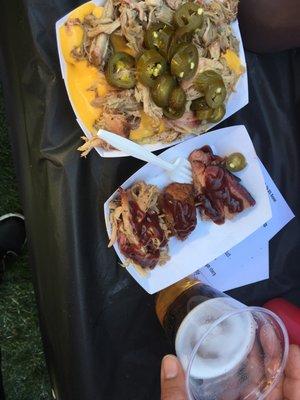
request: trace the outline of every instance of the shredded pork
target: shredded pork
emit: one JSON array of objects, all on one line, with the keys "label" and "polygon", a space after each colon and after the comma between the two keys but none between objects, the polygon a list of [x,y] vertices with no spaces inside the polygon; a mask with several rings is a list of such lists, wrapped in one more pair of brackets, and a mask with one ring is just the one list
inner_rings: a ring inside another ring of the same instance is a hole
[{"label": "shredded pork", "polygon": [[171,8],[164,4],[162,4],[156,8],[155,11],[155,16],[157,20],[163,23],[170,24],[171,24],[172,20],[173,20],[174,12]]},{"label": "shredded pork", "polygon": [[[98,34],[97,36],[93,37],[90,47],[88,49],[88,58],[91,63],[102,68],[103,68],[106,61],[108,51],[109,39],[108,33],[103,32]],[[114,8],[112,0],[107,0],[106,4],[105,4],[102,18],[99,19],[99,23],[100,27],[103,22],[107,22],[108,19],[112,21],[114,17]],[[86,37],[88,38],[88,33],[86,33]],[[109,33],[112,33],[111,29]],[[97,26],[93,28],[94,30]]]},{"label": "shredded pork", "polygon": [[99,96],[94,99],[91,104],[95,107],[104,108],[105,111],[112,110],[118,111],[118,113],[123,113],[135,116],[139,115],[139,111],[142,107],[141,108],[141,103],[136,100],[135,93],[136,92],[132,89],[127,90],[112,92],[108,93],[107,96],[103,97]]},{"label": "shredded pork", "polygon": [[135,90],[135,97],[137,101],[142,103],[143,105],[144,112],[151,117],[156,120],[161,119],[163,114],[162,109],[155,104],[151,98],[149,88],[146,87],[140,83],[137,83]]},{"label": "shredded pork", "polygon": [[158,206],[159,189],[153,185],[148,185],[142,181],[136,183],[127,190],[120,188],[118,197],[110,202],[110,217],[111,231],[109,247],[118,242],[121,251],[127,259],[124,266],[133,263],[139,272],[154,268],[157,264],[162,266],[169,258],[168,253],[167,242],[170,232]]},{"label": "shredded pork", "polygon": [[167,5],[173,10],[175,10],[179,8],[185,1],[181,0],[166,0]]},{"label": "shredded pork", "polygon": [[138,17],[140,13],[129,5],[125,3],[120,5],[119,10],[120,14],[119,19],[120,17],[121,31],[122,35],[126,38],[129,47],[137,54],[143,49],[143,27],[140,22]]},{"label": "shredded pork", "polygon": [[81,152],[81,157],[85,157],[89,154],[91,150],[97,147],[101,147],[104,148],[109,149],[109,148],[105,142],[101,139],[98,137],[87,138],[86,136],[82,136],[81,139],[83,140],[84,144],[79,147],[78,148],[77,150]]}]

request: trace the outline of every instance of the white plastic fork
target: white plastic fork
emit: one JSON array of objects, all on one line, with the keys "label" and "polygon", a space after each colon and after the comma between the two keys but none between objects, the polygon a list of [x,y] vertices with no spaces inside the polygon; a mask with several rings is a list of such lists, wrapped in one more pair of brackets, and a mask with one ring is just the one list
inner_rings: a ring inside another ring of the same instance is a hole
[{"label": "white plastic fork", "polygon": [[155,155],[148,150],[144,147],[130,140],[113,133],[100,129],[98,132],[98,137],[102,139],[109,144],[115,148],[129,155],[141,160],[148,162],[161,168],[166,172],[171,180],[175,182],[184,183],[192,183],[192,177],[191,166],[188,160],[181,157],[176,158],[173,163],[168,162]]}]

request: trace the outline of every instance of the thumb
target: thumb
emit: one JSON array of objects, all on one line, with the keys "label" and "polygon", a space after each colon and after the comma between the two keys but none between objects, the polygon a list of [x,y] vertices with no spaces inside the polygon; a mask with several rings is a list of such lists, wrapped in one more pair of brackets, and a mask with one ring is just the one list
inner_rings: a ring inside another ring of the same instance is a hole
[{"label": "thumb", "polygon": [[185,377],[183,369],[179,361],[174,355],[168,355],[163,358],[161,368],[161,400],[187,400],[187,396],[185,388]]}]

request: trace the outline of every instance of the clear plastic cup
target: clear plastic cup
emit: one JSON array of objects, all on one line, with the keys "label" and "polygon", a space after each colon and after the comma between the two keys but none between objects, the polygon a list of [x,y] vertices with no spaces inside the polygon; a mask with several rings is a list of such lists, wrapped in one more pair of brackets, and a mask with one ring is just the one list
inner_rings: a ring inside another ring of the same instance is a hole
[{"label": "clear plastic cup", "polygon": [[279,381],[284,370],[288,353],[288,336],[284,325],[280,318],[270,311],[259,307],[249,307],[218,291],[194,279],[186,279],[159,293],[156,304],[157,314],[168,336],[175,344],[176,352],[186,372],[186,386],[188,394],[190,400],[262,400],[269,394]]}]

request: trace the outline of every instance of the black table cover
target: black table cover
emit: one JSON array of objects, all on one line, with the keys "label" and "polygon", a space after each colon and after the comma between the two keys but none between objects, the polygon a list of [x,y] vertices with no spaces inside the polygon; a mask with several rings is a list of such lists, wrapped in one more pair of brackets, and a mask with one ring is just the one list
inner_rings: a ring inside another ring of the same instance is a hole
[{"label": "black table cover", "polygon": [[[154,313],[154,298],[137,285],[126,271],[120,267],[113,249],[108,250],[102,207],[103,203],[119,184],[143,164],[131,158],[103,159],[94,151],[84,160],[75,149],[79,146],[81,133],[69,103],[59,67],[54,28],[54,22],[81,2],[68,0],[7,0],[2,2],[1,39],[1,78],[4,86],[13,150],[26,221],[43,341],[52,383],[57,398],[61,400],[159,400],[159,370],[162,356],[173,349],[168,343]],[[300,50],[294,50],[271,55],[247,54],[250,97],[250,104],[222,125],[245,124],[254,142],[256,150],[297,217],[300,210]],[[271,243],[271,280],[234,290],[230,294],[249,305],[260,305],[265,301],[276,296],[282,296],[300,305],[300,244],[299,221],[296,217]]]}]

